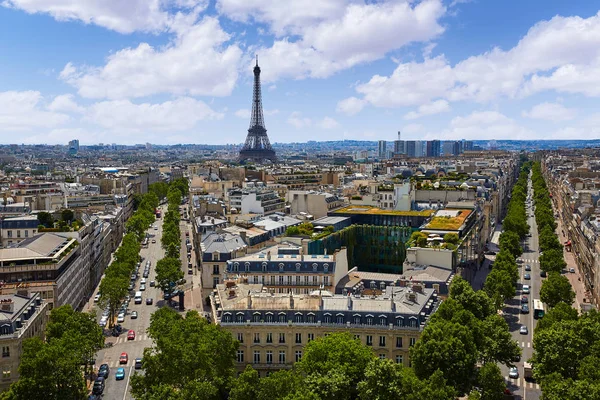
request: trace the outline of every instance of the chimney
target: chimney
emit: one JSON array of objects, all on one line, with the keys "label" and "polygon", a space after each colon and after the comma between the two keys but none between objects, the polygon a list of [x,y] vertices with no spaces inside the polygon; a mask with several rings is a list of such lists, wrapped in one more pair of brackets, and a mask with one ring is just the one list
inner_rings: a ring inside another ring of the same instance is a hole
[{"label": "chimney", "polygon": [[413,284],[412,288],[415,293],[423,293],[423,288],[421,284]]},{"label": "chimney", "polygon": [[294,300],[292,291],[290,291],[289,294],[289,301],[290,309],[294,309]]},{"label": "chimney", "polygon": [[245,231],[241,231],[239,234],[242,240],[246,243],[247,239],[247,232]]},{"label": "chimney", "polygon": [[407,296],[409,301],[416,302],[416,294],[415,292],[411,292],[407,294],[409,295]]},{"label": "chimney", "polygon": [[19,296],[26,297],[28,298],[29,296],[28,290],[26,289],[18,289],[16,294]]},{"label": "chimney", "polygon": [[2,299],[4,300],[0,300],[0,311],[4,312],[8,312],[10,313],[14,312],[14,302],[11,300],[13,299]]},{"label": "chimney", "polygon": [[347,306],[348,310],[352,310],[353,303],[352,300],[351,294],[352,293],[348,292],[347,301]]},{"label": "chimney", "polygon": [[267,260],[270,261],[271,259],[271,252],[269,251],[267,251]]},{"label": "chimney", "polygon": [[252,298],[251,293],[252,292],[248,291],[247,298],[247,305],[248,309],[252,309]]}]

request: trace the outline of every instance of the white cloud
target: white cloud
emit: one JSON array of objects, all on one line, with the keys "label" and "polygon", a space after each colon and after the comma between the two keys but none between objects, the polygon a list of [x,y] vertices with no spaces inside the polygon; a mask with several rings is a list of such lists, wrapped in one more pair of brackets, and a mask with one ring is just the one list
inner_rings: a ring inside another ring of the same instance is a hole
[{"label": "white cloud", "polygon": [[61,78],[78,89],[78,93],[84,97],[118,99],[147,96],[159,93],[170,93],[178,95],[228,96],[232,91],[238,78],[239,63],[242,52],[237,44],[226,45],[231,36],[222,30],[217,19],[207,17],[197,24],[182,30],[170,44],[161,48],[155,48],[145,42],[134,48],[125,48],[108,57],[107,63],[102,67],[77,67],[69,62],[60,74]]},{"label": "white cloud", "polygon": [[329,130],[338,128],[340,125],[336,120],[330,117],[325,117],[324,119],[320,121],[317,125],[322,129]]},{"label": "white cloud", "polygon": [[312,123],[311,119],[301,116],[303,115],[299,112],[295,111],[296,112],[292,112],[287,121],[287,122],[293,126],[297,129],[308,127],[312,125]]},{"label": "white cloud", "polygon": [[[270,66],[264,72],[264,80],[268,82],[284,77],[299,79],[308,77],[317,78],[325,78],[337,72],[358,64],[379,59],[392,50],[400,48],[412,42],[423,42],[428,41],[445,31],[438,21],[444,14],[446,9],[440,0],[425,0],[418,3],[402,1],[362,4],[356,3],[350,4],[341,12],[338,6],[332,13],[325,13],[323,18],[309,18],[310,22],[301,24],[289,23],[279,30],[293,32],[299,38],[286,36],[276,40],[270,48],[260,48],[256,50],[265,64]],[[252,12],[243,15],[263,14],[264,9],[252,3]],[[242,4],[239,0],[227,0],[220,3],[229,3]],[[273,27],[278,31],[277,22],[273,21]],[[302,7],[309,8],[306,2],[302,2]],[[289,2],[281,2],[287,6]]]},{"label": "white cloud", "polygon": [[61,95],[55,97],[52,102],[47,106],[48,110],[53,111],[59,112],[76,113],[80,113],[84,111],[84,108],[78,105],[74,100],[74,96],[71,94],[67,94]]},{"label": "white cloud", "polygon": [[91,105],[87,110],[85,120],[102,127],[116,132],[175,131],[183,131],[192,129],[201,120],[219,119],[223,118],[223,114],[214,111],[204,102],[188,97],[183,97],[174,100],[155,104],[149,103],[135,104],[127,100],[102,101]]},{"label": "white cloud", "polygon": [[431,103],[421,105],[417,111],[412,111],[408,113],[404,116],[404,119],[410,120],[419,118],[424,116],[436,114],[450,111],[449,103],[445,100],[438,100]]},{"label": "white cloud", "polygon": [[208,6],[208,0],[81,0],[3,0],[0,4],[5,7],[19,9],[31,14],[38,13],[47,13],[57,20],[62,21],[80,21],[86,24],[93,24],[122,33],[130,33],[135,31],[158,32],[166,30],[175,17],[166,10],[170,8],[196,8],[197,13]]},{"label": "white cloud", "polygon": [[351,97],[340,101],[337,105],[336,110],[337,111],[351,116],[356,114],[362,110],[366,104],[366,101],[355,97]]},{"label": "white cloud", "polygon": [[6,92],[0,92],[0,131],[8,132],[15,131],[28,131],[35,128],[50,128],[59,126],[68,122],[70,117],[66,114],[50,110],[46,111],[43,105],[44,101],[43,97],[39,91],[8,91]]},{"label": "white cloud", "polygon": [[424,128],[423,126],[424,125],[412,123],[414,124],[409,124],[403,127],[402,132],[402,134],[414,134],[418,133],[423,132]]},{"label": "white cloud", "polygon": [[574,118],[576,114],[576,110],[567,108],[560,104],[556,103],[550,103],[546,102],[534,106],[530,111],[523,111],[521,116],[535,119],[539,119],[557,122],[570,120]]},{"label": "white cloud", "polygon": [[236,117],[244,119],[250,119],[251,111],[248,109],[239,109],[234,113]]},{"label": "white cloud", "polygon": [[265,109],[267,110],[263,110],[264,115],[267,116],[271,116],[276,115],[280,112],[279,111],[278,109]]},{"label": "white cloud", "polygon": [[451,120],[449,129],[442,132],[438,137],[443,137],[447,140],[453,139],[454,140],[464,139],[473,140],[489,140],[501,138],[509,138],[513,140],[530,140],[536,137],[535,133],[521,126],[514,120],[496,111],[485,111],[481,112],[474,112],[465,117],[456,117]]},{"label": "white cloud", "polygon": [[420,105],[441,98],[451,101],[472,100],[480,102],[493,101],[502,96],[513,98],[529,95],[544,90],[554,90],[558,92],[579,93],[589,96],[600,96],[600,13],[589,18],[557,16],[548,21],[543,21],[534,25],[514,47],[507,51],[497,48],[485,53],[470,57],[452,67],[443,55],[420,62],[401,63],[390,76],[375,76],[368,82],[356,87],[357,92],[363,95],[365,100],[378,107],[396,107]]}]

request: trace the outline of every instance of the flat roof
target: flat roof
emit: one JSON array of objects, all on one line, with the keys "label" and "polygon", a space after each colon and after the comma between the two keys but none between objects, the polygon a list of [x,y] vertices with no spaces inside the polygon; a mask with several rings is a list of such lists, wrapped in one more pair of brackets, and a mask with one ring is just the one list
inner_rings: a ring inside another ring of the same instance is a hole
[{"label": "flat roof", "polygon": [[444,230],[457,231],[462,227],[468,217],[474,210],[469,209],[443,209],[436,212],[435,216],[422,228],[426,230]]},{"label": "flat roof", "polygon": [[429,217],[433,212],[433,210],[425,210],[419,211],[413,210],[405,211],[391,210],[387,210],[372,206],[360,205],[350,205],[337,210],[333,211],[333,213],[340,214],[357,214],[380,215],[387,215],[410,216],[418,216]]}]

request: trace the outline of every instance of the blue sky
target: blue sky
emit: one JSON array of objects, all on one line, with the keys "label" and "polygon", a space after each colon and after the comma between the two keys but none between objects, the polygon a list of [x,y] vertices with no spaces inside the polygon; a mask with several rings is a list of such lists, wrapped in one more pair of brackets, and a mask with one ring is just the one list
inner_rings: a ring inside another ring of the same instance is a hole
[{"label": "blue sky", "polygon": [[0,0],[0,143],[64,143],[77,137],[82,144],[107,143],[242,143],[246,136],[251,104],[253,59],[257,53],[262,70],[265,120],[271,142],[354,139],[365,140],[394,140],[400,130],[404,139],[584,139],[600,137],[600,15],[596,1],[567,2],[560,0],[497,1],[477,0],[116,0]]}]

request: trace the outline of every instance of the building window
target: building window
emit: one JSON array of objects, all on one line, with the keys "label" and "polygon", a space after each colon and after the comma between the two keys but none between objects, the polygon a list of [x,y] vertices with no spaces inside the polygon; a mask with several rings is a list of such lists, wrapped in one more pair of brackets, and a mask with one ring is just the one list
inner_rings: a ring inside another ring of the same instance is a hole
[{"label": "building window", "polygon": [[260,351],[254,351],[253,356],[253,360],[255,364],[259,364],[260,362]]},{"label": "building window", "polygon": [[243,313],[241,314],[236,315],[236,322],[241,323],[245,322],[245,317]]},{"label": "building window", "polygon": [[256,314],[253,314],[252,318],[252,322],[258,323],[259,321],[260,323],[260,319],[261,315],[258,313],[254,313]]},{"label": "building window", "polygon": [[295,362],[299,362],[302,356],[302,351],[295,351]]},{"label": "building window", "polygon": [[278,321],[281,323],[286,323],[287,321],[287,317],[285,313],[282,313],[278,315]]},{"label": "building window", "polygon": [[3,346],[2,349],[2,357],[10,357],[10,347],[8,346]]},{"label": "building window", "polygon": [[29,234],[28,236],[28,230],[25,230],[24,233],[25,238],[28,238]]},{"label": "building window", "polygon": [[7,237],[12,238],[12,232],[13,231],[9,230],[7,232]]},{"label": "building window", "polygon": [[271,351],[266,351],[266,363],[268,364],[272,364],[273,362],[273,352]]},{"label": "building window", "polygon": [[242,363],[244,362],[244,351],[242,350],[238,350],[237,353],[237,362]]},{"label": "building window", "polygon": [[273,342],[272,337],[272,333],[267,333],[266,339],[266,343],[271,343]]},{"label": "building window", "polygon": [[295,322],[297,323],[301,323],[303,322],[303,318],[302,314],[296,314],[295,317]]},{"label": "building window", "polygon": [[403,356],[401,355],[397,355],[395,358],[396,363],[401,364],[403,364]]},{"label": "building window", "polygon": [[254,333],[254,338],[253,342],[256,343],[260,343],[260,333]]},{"label": "building window", "polygon": [[273,321],[273,314],[269,313],[267,315],[266,313],[265,319],[267,323],[272,323]]},{"label": "building window", "polygon": [[217,287],[216,286],[220,283],[220,278],[218,277],[213,277],[213,289]]},{"label": "building window", "polygon": [[373,344],[373,339],[372,335],[367,335],[366,338],[366,345],[368,346],[372,346]]},{"label": "building window", "polygon": [[318,276],[313,276],[313,285],[316,286],[318,285]]},{"label": "building window", "polygon": [[219,269],[219,265],[215,265],[217,264],[213,265],[213,274],[216,275],[220,274]]},{"label": "building window", "polygon": [[353,323],[356,325],[360,325],[361,323],[361,317],[357,315],[353,317]]},{"label": "building window", "polygon": [[215,261],[219,261],[219,253],[213,253],[213,255],[212,260]]},{"label": "building window", "polygon": [[316,263],[314,263],[312,264],[313,272],[317,272],[318,266],[318,264]]},{"label": "building window", "polygon": [[410,338],[409,341],[409,345],[410,347],[414,346],[416,342],[416,338],[412,337],[414,338]]},{"label": "building window", "polygon": [[402,348],[403,346],[403,338],[401,337],[396,337],[396,347],[398,348]]},{"label": "building window", "polygon": [[297,344],[301,344],[302,342],[302,334],[300,333],[296,333],[295,336],[295,343]]},{"label": "building window", "polygon": [[300,272],[301,270],[301,264],[299,263],[297,263],[295,264],[296,272]]},{"label": "building window", "polygon": [[248,262],[245,263],[245,268],[246,272],[249,272],[250,270],[250,263]]},{"label": "building window", "polygon": [[3,369],[2,374],[3,379],[10,379],[11,375],[11,373],[10,369]]},{"label": "building window", "polygon": [[237,333],[237,339],[239,343],[244,343],[244,334],[242,333]]},{"label": "building window", "polygon": [[344,316],[342,315],[337,315],[336,318],[336,323],[339,324],[344,324]]},{"label": "building window", "polygon": [[386,337],[384,336],[379,336],[379,346],[384,347],[386,346]]},{"label": "building window", "polygon": [[240,263],[236,262],[232,265],[234,266],[234,271],[237,272],[239,271],[239,264]]},{"label": "building window", "polygon": [[285,267],[284,263],[279,263],[279,271],[282,272],[284,271],[284,267]]},{"label": "building window", "polygon": [[309,333],[307,334],[308,338],[308,340],[307,338],[308,342],[315,340],[314,339],[314,333]]},{"label": "building window", "polygon": [[224,314],[223,318],[223,322],[227,323],[232,322],[232,318],[231,314],[227,313],[228,314]]},{"label": "building window", "polygon": [[354,338],[355,340],[359,340],[360,342],[360,335],[356,334],[355,333]]},{"label": "building window", "polygon": [[324,284],[324,286],[328,286],[330,285],[329,282],[329,278],[328,276],[324,276],[323,278]]},{"label": "building window", "polygon": [[324,273],[328,273],[329,265],[326,263],[323,265]]},{"label": "building window", "polygon": [[267,266],[268,266],[267,262],[263,262],[262,265],[262,271],[265,272],[267,271]]},{"label": "building window", "polygon": [[307,285],[309,284],[309,277],[310,276],[306,275],[304,277],[304,284]]},{"label": "building window", "polygon": [[331,322],[331,315],[324,315],[324,323],[330,324]]},{"label": "building window", "polygon": [[315,323],[315,315],[311,314],[310,314],[308,315],[307,316],[307,322],[310,323]]},{"label": "building window", "polygon": [[283,285],[284,283],[284,276],[279,276],[278,282],[279,280],[279,285]]},{"label": "building window", "polygon": [[404,321],[402,317],[397,317],[396,320],[396,326],[401,327],[404,325]]},{"label": "building window", "polygon": [[385,325],[383,326],[387,325],[387,318],[385,317],[380,317],[379,319],[380,325]]},{"label": "building window", "polygon": [[279,343],[285,343],[285,333],[279,333]]},{"label": "building window", "polygon": [[287,285],[292,285],[292,276],[288,276],[286,277]]},{"label": "building window", "polygon": [[279,364],[285,364],[286,362],[286,352],[284,351],[279,351]]},{"label": "building window", "polygon": [[300,276],[296,276],[295,278],[296,284],[297,285],[299,286],[301,282],[301,278]]},{"label": "building window", "polygon": [[373,318],[372,316],[368,316],[366,319],[366,324],[369,325],[373,325]]},{"label": "building window", "polygon": [[379,355],[379,359],[383,359],[382,360],[386,358],[385,354],[384,353],[380,353]]},{"label": "building window", "polygon": [[415,328],[417,327],[417,319],[415,318],[411,318],[409,321],[409,326]]}]

